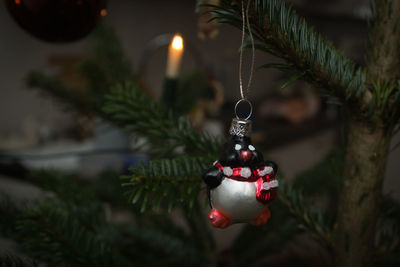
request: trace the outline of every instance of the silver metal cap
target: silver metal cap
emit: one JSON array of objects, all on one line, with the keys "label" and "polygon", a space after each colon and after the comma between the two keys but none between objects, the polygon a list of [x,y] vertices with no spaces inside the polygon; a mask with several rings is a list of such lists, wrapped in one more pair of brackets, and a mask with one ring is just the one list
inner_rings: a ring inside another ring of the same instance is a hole
[{"label": "silver metal cap", "polygon": [[233,118],[231,124],[229,132],[232,135],[240,136],[241,137],[245,136],[249,137],[251,133],[252,123],[250,120],[241,119],[235,118]]}]

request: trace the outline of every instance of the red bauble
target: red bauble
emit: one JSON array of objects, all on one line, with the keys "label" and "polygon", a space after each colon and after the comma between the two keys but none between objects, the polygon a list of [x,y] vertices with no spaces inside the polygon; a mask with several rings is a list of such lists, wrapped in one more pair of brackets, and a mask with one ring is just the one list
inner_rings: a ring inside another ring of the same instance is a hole
[{"label": "red bauble", "polygon": [[82,38],[89,34],[97,24],[106,14],[106,4],[107,0],[5,0],[8,9],[18,24],[25,30],[34,36],[42,40],[49,42],[71,42]]}]

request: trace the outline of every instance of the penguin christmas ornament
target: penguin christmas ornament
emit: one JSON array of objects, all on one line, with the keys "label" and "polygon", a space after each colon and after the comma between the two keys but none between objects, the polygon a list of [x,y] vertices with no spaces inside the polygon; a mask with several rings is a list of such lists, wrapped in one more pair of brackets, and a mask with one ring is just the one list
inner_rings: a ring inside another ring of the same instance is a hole
[{"label": "penguin christmas ornament", "polygon": [[[252,111],[252,105],[247,99],[251,83],[254,66],[254,42],[248,16],[249,5],[251,1],[247,2],[246,14],[244,10],[243,0],[242,2],[242,19],[243,23],[242,30],[242,48],[244,43],[245,25],[246,23],[252,46],[252,61],[249,80],[245,91],[242,85],[242,50],[240,50],[239,77],[239,84],[241,99],[236,103],[235,110],[236,118],[233,119],[230,129],[231,138],[224,147],[218,160],[203,174],[203,180],[207,184],[209,201],[211,208],[208,216],[212,225],[218,228],[225,228],[234,223],[251,223],[258,226],[266,223],[270,217],[270,213],[267,204],[275,198],[277,193],[278,182],[275,177],[278,168],[276,164],[271,161],[264,161],[262,154],[254,147],[250,138],[251,126],[250,118]],[[239,104],[249,104],[250,109],[249,114],[245,117],[240,118],[237,114],[237,109]]]},{"label": "penguin christmas ornament", "polygon": [[264,161],[263,156],[253,145],[249,136],[251,129],[251,120],[234,118],[232,122],[230,130],[231,138],[225,145],[218,160],[204,173],[203,178],[208,188],[208,194],[211,210],[208,215],[211,223],[214,227],[221,228],[225,228],[234,223],[251,223],[257,226],[264,224],[268,221],[270,214],[267,204],[275,198],[277,193],[278,182],[275,177],[278,168],[276,164],[271,161]]}]

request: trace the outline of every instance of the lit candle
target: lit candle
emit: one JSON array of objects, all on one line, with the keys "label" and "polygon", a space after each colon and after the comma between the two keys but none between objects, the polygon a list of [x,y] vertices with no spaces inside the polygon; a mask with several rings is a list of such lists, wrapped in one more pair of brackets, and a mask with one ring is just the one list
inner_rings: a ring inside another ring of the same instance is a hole
[{"label": "lit candle", "polygon": [[181,36],[177,34],[173,37],[171,44],[169,46],[168,58],[167,62],[166,75],[167,78],[173,79],[177,78],[179,74],[179,70],[183,53],[184,48],[183,47],[183,40]]}]

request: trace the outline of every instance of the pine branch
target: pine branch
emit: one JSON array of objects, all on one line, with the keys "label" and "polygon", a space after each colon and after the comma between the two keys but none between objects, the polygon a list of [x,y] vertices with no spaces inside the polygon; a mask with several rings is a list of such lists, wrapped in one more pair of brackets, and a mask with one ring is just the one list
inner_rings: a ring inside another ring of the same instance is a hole
[{"label": "pine branch", "polygon": [[375,253],[377,263],[376,266],[399,266],[400,262],[399,256],[400,250],[400,229],[398,224],[394,224],[390,225],[383,226],[378,232],[378,241],[375,248]]},{"label": "pine branch", "polygon": [[113,28],[104,24],[100,24],[90,37],[93,49],[92,54],[85,58],[82,62],[78,63],[77,70],[80,75],[87,83],[87,89],[93,97],[101,95],[100,96],[109,91],[110,87],[117,83],[121,83],[127,80],[133,80],[134,78],[133,72],[131,68],[132,63],[124,52],[122,44]]},{"label": "pine branch", "polygon": [[178,204],[185,205],[191,210],[196,202],[200,191],[202,187],[201,173],[211,164],[211,161],[201,157],[195,157],[183,156],[179,158],[155,160],[151,161],[149,165],[142,164],[135,168],[130,169],[133,174],[122,178],[130,180],[122,185],[129,187],[126,193],[133,204],[141,202],[141,212],[145,211],[149,207],[155,209],[161,205],[167,208],[170,212],[174,206]]},{"label": "pine branch", "polygon": [[395,223],[396,224],[400,225],[400,202],[395,200],[392,196],[388,195],[384,195],[382,199],[380,213],[381,218],[386,221],[391,221]]},{"label": "pine branch", "polygon": [[94,106],[94,103],[90,101],[90,99],[87,94],[80,90],[67,88],[63,83],[54,78],[37,71],[32,71],[26,76],[26,81],[28,88],[34,88],[40,92],[43,96],[47,96],[52,98],[57,101],[57,103],[61,104],[64,108],[69,109],[73,108],[73,109],[83,113],[87,113],[93,110]]},{"label": "pine branch", "polygon": [[221,146],[221,140],[212,137],[207,133],[198,131],[193,129],[188,119],[184,117],[178,117],[172,112],[156,101],[152,100],[140,89],[138,85],[127,81],[125,84],[115,86],[105,98],[106,103],[103,110],[109,120],[129,131],[132,131],[146,138],[150,144],[157,144],[158,149],[153,149],[154,153],[167,155],[179,148],[183,148],[186,153],[201,155],[208,157],[217,155]]},{"label": "pine branch", "polygon": [[[179,231],[174,224],[169,224],[169,230],[164,230],[153,228],[147,226],[142,228],[138,227],[130,227],[123,233],[135,242],[134,246],[140,246],[143,251],[150,251],[153,256],[149,262],[151,265],[158,266],[205,266],[207,258],[201,248],[195,246],[191,237],[183,234],[181,229]],[[157,255],[158,259],[154,259],[154,255]],[[165,224],[165,217],[163,222],[159,222]],[[143,257],[143,255],[137,255]],[[154,265],[155,261],[157,265]],[[148,252],[144,254],[149,254]]]},{"label": "pine branch", "polygon": [[294,190],[292,186],[280,183],[280,190],[278,195],[278,199],[288,208],[290,212],[299,223],[298,228],[305,230],[315,234],[319,241],[324,245],[329,248],[333,248],[333,242],[332,229],[331,225],[326,218],[322,211],[312,212],[306,202],[301,192]]},{"label": "pine branch", "polygon": [[126,259],[122,256],[103,239],[102,233],[105,229],[113,227],[106,223],[103,204],[96,196],[95,192],[90,187],[78,185],[71,175],[64,175],[58,172],[50,171],[39,171],[32,173],[29,180],[41,186],[44,190],[53,192],[52,197],[36,203],[33,207],[18,207],[6,197],[1,198],[0,213],[0,228],[5,236],[14,239],[21,247],[22,251],[34,259],[52,266],[68,263],[72,266],[111,266],[114,262],[128,267]]},{"label": "pine branch", "polygon": [[92,113],[99,113],[103,104],[103,96],[114,84],[123,82],[127,80],[133,80],[134,76],[131,69],[131,63],[123,52],[122,45],[115,32],[111,27],[101,24],[96,29],[91,36],[93,49],[93,53],[86,57],[80,62],[76,63],[76,69],[85,84],[85,88],[74,88],[64,83],[57,78],[38,71],[30,71],[26,78],[27,87],[37,90],[46,96],[50,96],[64,107],[78,111],[85,114]]},{"label": "pine branch", "polygon": [[[56,201],[61,201],[68,211],[70,216],[74,217],[77,222],[83,227],[90,231],[97,232],[98,229],[106,227],[106,223],[104,215],[104,210],[103,203],[95,189],[95,186],[86,184],[79,184],[76,179],[75,175],[62,173],[62,172],[46,170],[33,171],[29,176],[29,181],[42,188],[43,190],[51,192],[57,197]],[[111,183],[109,181],[108,185],[103,184],[103,186],[112,187]],[[118,184],[117,174],[115,176],[115,184]],[[81,204],[85,202],[85,206]]]},{"label": "pine branch", "polygon": [[39,265],[35,262],[24,257],[23,257],[13,254],[7,253],[9,254],[1,255],[0,256],[0,267],[38,267]]},{"label": "pine branch", "polygon": [[382,229],[379,233],[379,242],[377,245],[376,253],[379,254],[377,255],[382,254],[382,255],[391,253],[400,252],[400,230],[398,225],[394,224],[389,227],[386,227],[386,229]]},{"label": "pine branch", "polygon": [[[341,149],[334,148],[319,162],[310,168],[297,174],[293,182],[294,188],[301,190],[308,195],[306,196],[321,194],[338,195],[340,186],[343,168],[345,152]],[[321,181],[323,178],[323,182]]]},{"label": "pine branch", "polygon": [[[118,228],[119,235],[115,236],[117,243],[116,245],[120,247],[120,251],[124,251],[128,255],[139,258],[138,266],[144,266],[148,265],[155,266],[208,266],[210,261],[210,256],[214,251],[209,248],[209,243],[213,243],[214,240],[207,226],[202,228],[192,227],[190,220],[196,220],[199,224],[206,223],[203,216],[200,215],[202,208],[192,211],[192,216],[187,216],[188,229],[177,225],[171,218],[171,214],[167,214],[163,211],[153,212],[138,215],[134,225],[123,225]],[[186,216],[189,212],[185,208],[183,212]],[[200,241],[209,238],[206,243]],[[118,240],[125,240],[122,243]],[[156,260],[153,255],[157,255]],[[197,237],[201,234],[201,238]]]},{"label": "pine branch", "polygon": [[98,234],[89,230],[82,226],[72,213],[70,207],[62,202],[53,199],[45,201],[27,212],[17,221],[17,237],[25,252],[34,258],[52,265],[56,265],[68,263],[74,266],[110,266],[113,264],[120,266],[126,266],[126,260],[121,257],[118,253],[99,238]]},{"label": "pine branch", "polygon": [[330,218],[336,218],[337,204],[339,200],[340,190],[340,186],[342,182],[342,174],[344,166],[344,158],[345,154],[343,149],[337,149],[335,148],[320,162],[309,169],[297,174],[292,184],[295,189],[302,192],[307,198],[311,202],[320,198],[326,199],[326,211],[330,211],[325,215]]},{"label": "pine branch", "polygon": [[[339,97],[342,101],[351,100],[359,100],[363,95],[366,90],[366,77],[365,72],[340,52],[329,42],[307,25],[304,19],[298,16],[291,6],[287,4],[282,0],[255,0],[251,7],[249,17],[254,37],[260,42],[255,45],[257,49],[283,59],[285,63],[280,64],[266,65],[266,67],[271,67],[276,68],[293,73],[299,79],[305,80],[329,95]],[[241,12],[241,4],[237,1],[223,0],[220,6],[213,6],[215,9],[211,11],[219,22],[233,25],[237,28],[241,29],[242,25]]]},{"label": "pine branch", "polygon": [[[40,171],[32,175],[31,181],[44,185],[45,191],[49,190],[55,193],[52,198],[47,200],[28,210],[14,208],[14,204],[7,201],[0,202],[0,214],[7,216],[13,214],[1,221],[4,216],[0,216],[0,229],[4,229],[5,224],[9,230],[6,235],[22,245],[23,251],[33,258],[51,266],[58,266],[64,264],[71,266],[142,266],[146,265],[165,266],[204,266],[208,260],[209,246],[195,238],[197,230],[191,231],[189,235],[170,221],[166,214],[158,215],[150,214],[135,216],[135,224],[117,225],[105,222],[104,209],[97,209],[103,205],[96,197],[90,187],[79,185],[73,182],[73,177],[55,172]],[[188,172],[197,172],[195,163]],[[208,230],[202,229],[202,235]]]},{"label": "pine branch", "polygon": [[191,210],[189,209],[184,210],[184,214],[187,222],[191,230],[191,241],[195,242],[196,246],[202,248],[204,254],[212,254],[215,250],[216,244],[212,233],[209,227],[209,221],[205,220],[206,216],[203,206],[197,201],[195,201],[193,206]]},{"label": "pine branch", "polygon": [[2,193],[0,193],[0,234],[5,237],[8,237],[14,230],[14,223],[20,213],[20,207],[17,207],[16,203],[15,202],[11,200],[9,196]]},{"label": "pine branch", "polygon": [[[259,226],[246,225],[234,241],[231,248],[232,250],[234,266],[240,267],[243,266],[259,266],[262,261],[261,265],[268,266],[268,264],[265,260],[272,256],[273,257],[280,254],[283,251],[287,251],[287,245],[296,238],[297,235],[304,231],[297,227],[297,221],[289,212],[285,205],[281,201],[276,201],[269,205],[271,213],[271,217],[267,224]],[[292,257],[294,255],[287,255],[286,253],[285,258],[287,259]]]},{"label": "pine branch", "polygon": [[378,241],[376,245],[376,252],[378,257],[383,258],[387,255],[400,252],[400,203],[394,199],[390,196],[387,195],[382,198],[380,213],[380,218],[378,230]]},{"label": "pine branch", "polygon": [[[279,186],[281,190],[278,195],[278,199],[287,207],[290,213],[297,221],[301,229],[314,233],[323,244],[329,248],[333,247],[333,226],[332,222],[336,215],[338,199],[337,196],[339,192],[339,186],[342,181],[342,177],[341,173],[343,169],[344,159],[344,152],[340,149],[334,149],[320,162],[311,168],[297,175],[294,180],[293,184],[283,184]],[[309,204],[313,201],[313,197],[318,196],[327,196],[329,200],[326,212],[318,211],[314,212]]]},{"label": "pine branch", "polygon": [[372,94],[369,104],[366,108],[366,112],[370,118],[376,121],[379,120],[379,125],[383,124],[386,129],[387,133],[394,133],[395,127],[400,121],[400,80],[394,82],[381,77],[376,80],[371,82]]}]

